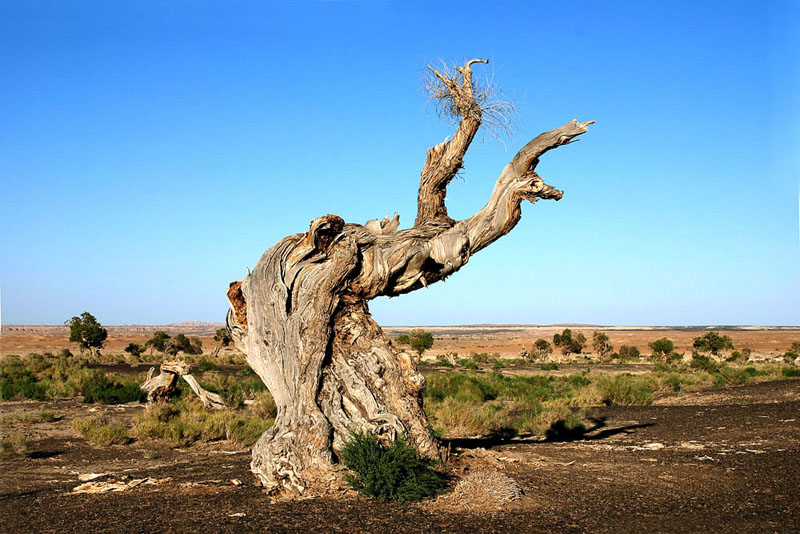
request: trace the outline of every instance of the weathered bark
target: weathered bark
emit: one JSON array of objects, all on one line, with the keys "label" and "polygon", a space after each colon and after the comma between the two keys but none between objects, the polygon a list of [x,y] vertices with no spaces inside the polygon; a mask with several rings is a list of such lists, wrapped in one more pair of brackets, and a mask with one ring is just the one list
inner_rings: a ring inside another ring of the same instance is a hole
[{"label": "weathered bark", "polygon": [[449,78],[434,71],[450,93],[461,120],[452,139],[430,149],[421,175],[417,216],[414,227],[398,232],[399,218],[368,221],[365,225],[347,224],[335,214],[313,219],[307,233],[288,236],[267,251],[243,281],[232,283],[227,293],[232,306],[226,320],[235,346],[246,354],[248,363],[266,384],[279,408],[274,426],[263,435],[253,449],[252,469],[267,490],[298,494],[312,486],[316,492],[339,486],[336,452],[352,428],[369,429],[388,440],[402,434],[429,457],[443,457],[439,443],[429,433],[421,395],[426,383],[411,354],[395,351],[389,339],[371,317],[366,302],[378,296],[404,294],[446,278],[466,264],[471,256],[508,232],[520,221],[522,200],[561,199],[562,192],[545,184],[535,171],[539,156],[587,131],[589,123],[573,121],[531,140],[503,170],[485,207],[471,217],[457,222],[448,216],[444,202],[447,186],[463,164],[463,157],[481,122],[481,109],[473,98],[471,66],[477,59],[458,69],[459,77]]},{"label": "weathered bark", "polygon": [[160,374],[155,376],[155,368],[151,366],[145,382],[139,387],[148,393],[148,402],[157,402],[167,400],[176,394],[178,388],[177,384],[179,377],[183,378],[194,392],[201,400],[204,406],[211,409],[220,409],[225,407],[224,403],[219,395],[205,390],[189,372],[190,365],[180,360],[165,362],[160,365]]}]

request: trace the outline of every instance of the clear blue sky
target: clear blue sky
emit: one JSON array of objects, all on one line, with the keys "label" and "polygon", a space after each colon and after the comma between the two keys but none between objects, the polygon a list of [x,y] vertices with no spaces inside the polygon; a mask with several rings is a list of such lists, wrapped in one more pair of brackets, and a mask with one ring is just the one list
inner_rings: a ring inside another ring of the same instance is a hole
[{"label": "clear blue sky", "polygon": [[514,231],[478,255],[448,281],[409,295],[372,302],[373,315],[384,324],[533,323],[665,324],[800,324],[800,257],[798,227],[800,155],[800,2],[707,2],[17,2],[0,3],[0,275],[3,323],[56,324],[87,309],[106,324],[225,320],[227,283],[241,278],[267,248],[285,235],[305,231],[311,218],[332,212],[358,224],[398,210],[402,228],[413,223],[418,179],[426,148],[443,140],[451,130],[434,116],[420,90],[424,65],[443,59],[490,58],[486,71],[520,106],[515,135],[503,144],[489,137],[472,146],[463,177],[449,188],[450,215],[463,219],[484,205],[499,172],[520,146],[536,135],[573,119],[598,121],[581,142],[546,154],[538,169],[547,182],[566,191],[563,201],[524,205],[522,221]]}]

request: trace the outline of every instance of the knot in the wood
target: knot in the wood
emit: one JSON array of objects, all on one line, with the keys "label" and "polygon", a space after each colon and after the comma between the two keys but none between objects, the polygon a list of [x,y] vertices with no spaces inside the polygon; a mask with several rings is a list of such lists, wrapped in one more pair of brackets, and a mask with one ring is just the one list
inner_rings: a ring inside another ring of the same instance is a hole
[{"label": "knot in the wood", "polygon": [[230,284],[227,293],[228,300],[231,304],[231,309],[233,310],[236,322],[243,327],[247,327],[246,302],[242,290],[242,281],[235,281]]},{"label": "knot in the wood", "polygon": [[334,239],[340,234],[344,226],[344,221],[340,216],[329,214],[315,219],[311,221],[308,235],[313,239],[314,248],[322,252],[327,252]]}]

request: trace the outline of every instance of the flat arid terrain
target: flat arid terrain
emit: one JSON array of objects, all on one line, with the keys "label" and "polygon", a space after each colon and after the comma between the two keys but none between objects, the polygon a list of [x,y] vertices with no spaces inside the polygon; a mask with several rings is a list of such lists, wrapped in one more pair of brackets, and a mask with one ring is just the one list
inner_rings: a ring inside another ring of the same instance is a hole
[{"label": "flat arid terrain", "polygon": [[[535,326],[531,325],[466,325],[462,326],[429,326],[421,327],[433,334],[437,341],[426,356],[455,352],[465,357],[473,353],[497,353],[504,357],[519,357],[523,350],[532,348],[534,342],[540,338],[548,340],[565,328],[584,333],[589,339],[593,331],[600,330],[608,334],[613,346],[632,345],[645,352],[649,342],[661,337],[673,339],[677,351],[690,350],[693,338],[712,330],[730,336],[737,348],[747,347],[760,352],[782,354],[791,343],[800,339],[800,327],[721,326],[677,327],[566,325]],[[24,354],[34,351],[57,351],[69,346],[69,329],[65,326],[3,325],[0,340],[0,354]],[[216,329],[225,326],[221,323],[181,323],[172,325],[149,326],[140,325],[108,326],[109,336],[106,348],[112,351],[121,351],[130,343],[144,344],[154,330],[162,330],[170,334],[182,333],[200,338],[206,347],[213,345],[212,338]],[[387,326],[383,330],[392,337],[419,327],[409,326]]]},{"label": "flat arid terrain", "polygon": [[[84,402],[80,394],[34,400],[4,399],[0,404],[3,435],[24,437],[24,447],[0,456],[0,532],[378,532],[417,533],[440,532],[797,532],[800,524],[800,386],[795,363],[777,360],[800,336],[800,328],[713,328],[730,337],[737,349],[750,348],[760,362],[705,361],[703,369],[693,364],[656,365],[647,356],[635,361],[598,361],[590,355],[551,356],[552,366],[518,360],[521,352],[539,338],[550,339],[565,327],[493,326],[425,327],[436,339],[420,368],[427,377],[426,411],[452,453],[446,468],[450,491],[469,473],[499,473],[513,479],[524,492],[521,498],[500,504],[486,501],[480,492],[459,501],[452,494],[403,505],[374,500],[349,491],[293,501],[276,500],[263,493],[250,472],[248,438],[205,437],[206,427],[191,436],[146,435],[141,429],[150,410],[140,402],[113,404]],[[81,364],[121,381],[140,382],[153,359],[146,354],[134,363],[121,351],[129,342],[144,344],[155,329],[201,337],[208,353],[213,346],[214,324],[149,327],[110,327],[105,351],[111,360]],[[26,354],[59,351],[70,346],[64,327],[9,327],[2,331],[3,368],[27,365],[37,373],[48,364]],[[593,330],[604,330],[615,347],[628,343],[649,354],[648,343],[663,336],[674,340],[676,352],[688,352],[693,339],[712,329],[619,328],[571,326],[590,338]],[[215,384],[219,391],[256,379],[228,350],[225,361],[192,367],[201,384]],[[554,387],[564,398],[537,392],[538,421],[527,421],[519,400],[503,405],[501,387]],[[79,422],[89,420],[128,430],[130,436],[118,444],[105,444],[81,434]],[[500,392],[453,408],[448,397],[463,399],[468,389],[456,390],[452,376]],[[85,483],[117,487],[105,493],[84,493],[78,488]],[[473,363],[450,366],[434,356],[449,353]],[[411,327],[385,328],[392,337],[410,331]],[[564,427],[564,415],[583,421]],[[635,388],[632,393],[613,389],[621,384]],[[483,415],[501,413],[501,421]]]}]

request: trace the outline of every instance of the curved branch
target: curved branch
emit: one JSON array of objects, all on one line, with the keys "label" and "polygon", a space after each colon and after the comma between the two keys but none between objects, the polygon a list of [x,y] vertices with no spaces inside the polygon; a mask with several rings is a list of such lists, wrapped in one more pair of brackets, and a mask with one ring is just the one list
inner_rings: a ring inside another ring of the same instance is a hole
[{"label": "curved branch", "polygon": [[362,258],[358,274],[347,289],[359,298],[370,299],[380,295],[393,296],[413,291],[444,279],[461,268],[473,255],[512,230],[521,218],[521,204],[524,199],[534,203],[539,199],[561,200],[564,192],[547,184],[535,171],[539,156],[551,149],[574,142],[575,138],[585,132],[594,121],[580,122],[573,120],[565,125],[538,136],[522,148],[500,174],[487,204],[471,217],[447,226],[429,224],[390,234],[375,235],[362,227],[352,226],[349,231],[361,249]]},{"label": "curved branch", "polygon": [[456,222],[448,216],[445,204],[446,188],[463,165],[463,158],[481,124],[482,110],[475,98],[471,66],[475,63],[489,63],[484,59],[474,59],[467,62],[464,67],[456,67],[461,80],[455,75],[444,74],[429,66],[428,68],[442,85],[431,84],[432,97],[446,99],[453,114],[460,115],[461,119],[453,138],[428,149],[425,165],[422,170],[418,195],[418,207],[415,227],[430,223],[438,223],[450,226]]}]

